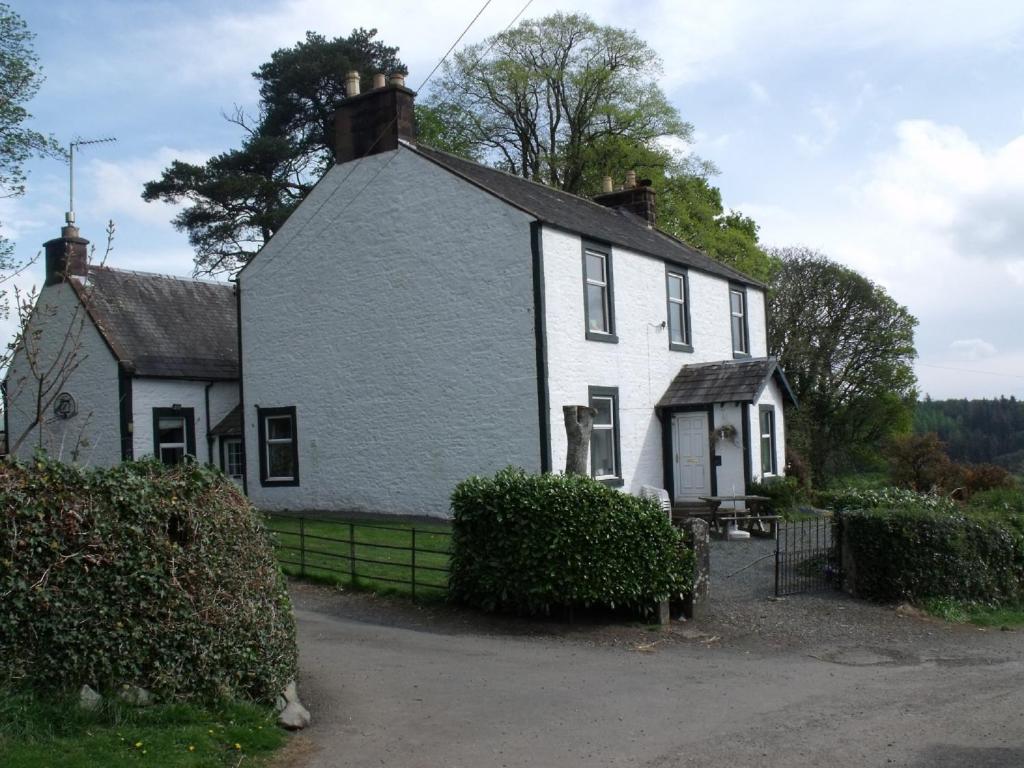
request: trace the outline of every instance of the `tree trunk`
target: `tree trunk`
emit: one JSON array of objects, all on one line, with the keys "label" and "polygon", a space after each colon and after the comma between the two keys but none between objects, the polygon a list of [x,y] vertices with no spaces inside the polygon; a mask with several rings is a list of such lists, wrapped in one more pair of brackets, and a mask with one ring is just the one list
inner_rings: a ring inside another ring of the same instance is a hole
[{"label": "tree trunk", "polygon": [[571,474],[589,475],[588,462],[589,447],[593,423],[593,418],[596,414],[596,410],[588,406],[580,405],[563,406],[563,413],[568,445],[565,473]]}]

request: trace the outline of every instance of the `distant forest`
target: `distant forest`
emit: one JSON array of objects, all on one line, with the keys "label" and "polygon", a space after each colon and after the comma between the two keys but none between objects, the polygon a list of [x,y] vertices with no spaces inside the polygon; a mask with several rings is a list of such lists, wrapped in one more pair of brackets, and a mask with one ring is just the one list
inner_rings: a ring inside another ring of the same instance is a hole
[{"label": "distant forest", "polygon": [[958,461],[974,463],[991,463],[1003,466],[1015,473],[1024,473],[1024,403],[1011,396],[1010,398],[971,400],[932,400],[927,397],[916,405],[914,420],[914,431],[920,433],[936,432],[947,445],[950,457]]}]

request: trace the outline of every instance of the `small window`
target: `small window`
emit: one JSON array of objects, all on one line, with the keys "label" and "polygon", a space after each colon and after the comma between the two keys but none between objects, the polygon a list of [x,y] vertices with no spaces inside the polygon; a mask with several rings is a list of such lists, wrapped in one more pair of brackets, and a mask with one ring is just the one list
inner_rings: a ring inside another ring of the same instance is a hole
[{"label": "small window", "polygon": [[283,408],[258,408],[260,451],[261,484],[265,486],[282,485],[299,485],[298,450],[296,412],[294,406]]},{"label": "small window", "polygon": [[186,456],[195,457],[194,409],[188,408],[153,408],[154,437],[154,455],[165,465],[176,465],[182,463]]},{"label": "small window", "polygon": [[666,270],[667,311],[668,317],[667,321],[670,348],[674,350],[692,352],[688,305],[688,284],[687,275],[683,272]]},{"label": "small window", "polygon": [[760,426],[760,446],[762,475],[777,475],[776,443],[775,430],[775,414],[773,406],[761,406],[759,410]]},{"label": "small window", "polygon": [[730,288],[730,295],[731,324],[732,332],[733,350],[735,356],[748,356],[749,352],[746,311],[746,294],[744,290],[739,288]]},{"label": "small window", "polygon": [[593,340],[615,342],[614,329],[614,313],[610,251],[591,244],[583,244],[584,300],[586,331],[586,338]]},{"label": "small window", "polygon": [[591,473],[594,478],[611,484],[621,485],[618,403],[618,388],[591,387],[589,391],[589,404],[596,412],[593,421],[590,450],[591,458]]},{"label": "small window", "polygon": [[242,442],[240,438],[223,438],[222,470],[234,481],[241,483],[244,475],[244,455],[242,446]]}]

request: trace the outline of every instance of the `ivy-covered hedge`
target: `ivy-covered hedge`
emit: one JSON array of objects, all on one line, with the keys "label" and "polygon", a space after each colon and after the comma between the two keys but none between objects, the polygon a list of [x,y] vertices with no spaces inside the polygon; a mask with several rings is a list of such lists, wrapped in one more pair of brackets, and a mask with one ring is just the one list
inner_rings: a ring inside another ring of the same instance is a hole
[{"label": "ivy-covered hedge", "polygon": [[490,611],[499,610],[541,615],[560,608],[599,606],[651,611],[659,601],[685,594],[692,586],[694,561],[681,536],[655,502],[622,493],[589,478],[576,475],[532,475],[510,467],[490,478],[472,477],[459,484],[452,495],[453,549],[449,587],[453,599]]},{"label": "ivy-covered hedge", "polygon": [[86,471],[40,458],[30,464],[0,463],[0,683],[59,690],[88,685],[109,692],[124,684],[141,686],[164,698],[208,698],[243,697],[270,702],[295,675],[297,658],[294,621],[290,602],[266,532],[253,509],[224,475],[191,463],[171,469],[154,462],[127,463],[113,469]]},{"label": "ivy-covered hedge", "polygon": [[1021,601],[1024,596],[1024,520],[1005,517],[971,515],[939,505],[935,510],[908,505],[897,509],[848,510],[839,515],[847,573],[851,567],[858,596],[881,601],[920,600],[931,598],[945,598],[992,603]]}]

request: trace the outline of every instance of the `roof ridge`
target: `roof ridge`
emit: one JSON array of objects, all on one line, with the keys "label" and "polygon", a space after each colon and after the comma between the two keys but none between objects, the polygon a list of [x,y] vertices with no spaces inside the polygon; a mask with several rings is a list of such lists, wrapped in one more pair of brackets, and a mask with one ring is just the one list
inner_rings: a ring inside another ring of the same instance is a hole
[{"label": "roof ridge", "polygon": [[228,287],[233,289],[233,283],[226,281],[182,276],[138,270],[121,268],[102,265],[89,265],[89,271],[103,271],[147,277],[157,278],[195,284],[221,286]]}]

